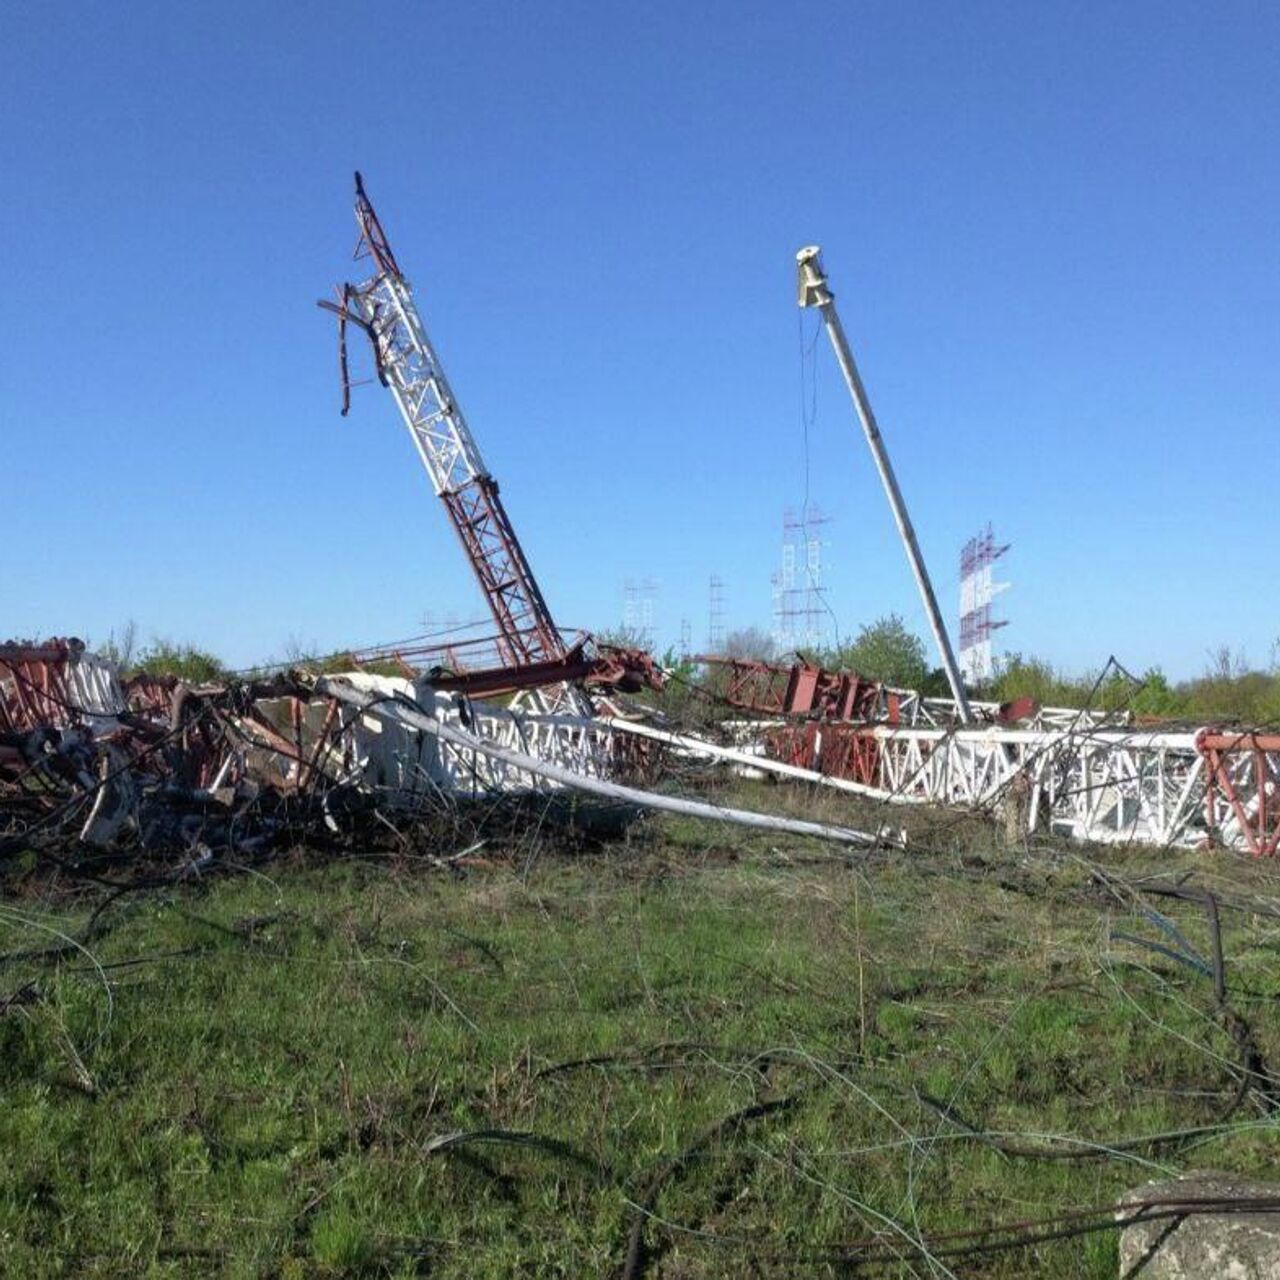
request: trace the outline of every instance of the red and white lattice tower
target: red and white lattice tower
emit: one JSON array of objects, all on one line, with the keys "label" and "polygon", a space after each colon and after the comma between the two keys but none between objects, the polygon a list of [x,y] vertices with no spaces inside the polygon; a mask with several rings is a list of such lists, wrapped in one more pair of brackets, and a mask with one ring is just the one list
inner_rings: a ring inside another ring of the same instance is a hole
[{"label": "red and white lattice tower", "polygon": [[781,654],[802,650],[817,650],[826,646],[828,610],[822,593],[823,541],[821,536],[822,528],[829,520],[815,505],[808,505],[798,518],[791,507],[784,511],[780,569],[772,575],[773,615],[774,619],[773,638],[776,649]]},{"label": "red and white lattice tower", "polygon": [[997,545],[989,522],[984,530],[964,544],[960,560],[960,614],[959,665],[966,682],[971,685],[983,683],[994,674],[992,635],[994,631],[1007,625],[1007,620],[992,620],[991,607],[994,597],[1011,585],[1007,582],[996,582],[993,577],[993,563],[1007,552],[1011,544]]}]

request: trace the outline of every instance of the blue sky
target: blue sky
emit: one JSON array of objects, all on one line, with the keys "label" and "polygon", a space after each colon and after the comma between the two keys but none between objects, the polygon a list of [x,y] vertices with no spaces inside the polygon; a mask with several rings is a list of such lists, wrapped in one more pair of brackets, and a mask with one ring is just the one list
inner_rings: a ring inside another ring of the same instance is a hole
[{"label": "blue sky", "polygon": [[[1080,670],[1107,658],[1193,675],[1221,642],[1264,664],[1280,631],[1276,506],[1280,415],[1280,8],[1255,4],[241,4],[7,5],[0,21],[0,233],[8,291],[0,312],[1,632],[103,636],[132,617],[144,635],[196,641],[240,665],[281,652],[289,639],[325,647],[413,634],[434,618],[483,616],[477,591],[386,392],[360,388],[350,418],[339,418],[333,328],[313,303],[346,274],[352,245],[351,170],[360,167],[558,622],[602,628],[621,621],[624,579],[657,579],[660,641],[675,641],[682,616],[704,642],[709,574],[724,578],[728,624],[768,626],[783,507],[803,499],[800,347],[792,255],[818,241],[935,578],[954,621],[959,546],[989,518],[1009,541],[1006,644]],[[892,609],[924,632],[922,613],[864,444],[825,341],[816,351],[811,497],[827,511],[828,594],[845,632]]]}]

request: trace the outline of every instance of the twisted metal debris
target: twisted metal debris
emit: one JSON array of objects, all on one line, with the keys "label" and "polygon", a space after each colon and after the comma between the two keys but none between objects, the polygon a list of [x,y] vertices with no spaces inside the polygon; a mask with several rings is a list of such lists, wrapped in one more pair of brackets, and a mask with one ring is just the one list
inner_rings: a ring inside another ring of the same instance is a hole
[{"label": "twisted metal debris", "polygon": [[71,847],[164,854],[182,850],[198,859],[221,847],[254,853],[279,841],[338,832],[353,814],[417,815],[472,801],[576,791],[633,811],[658,810],[853,844],[878,844],[880,835],[661,794],[618,780],[645,774],[645,750],[594,715],[534,714],[465,696],[454,677],[408,679],[357,671],[324,677],[293,670],[265,679],[198,685],[147,677],[121,683],[113,665],[74,640],[54,640],[41,645],[0,645],[0,854]]}]

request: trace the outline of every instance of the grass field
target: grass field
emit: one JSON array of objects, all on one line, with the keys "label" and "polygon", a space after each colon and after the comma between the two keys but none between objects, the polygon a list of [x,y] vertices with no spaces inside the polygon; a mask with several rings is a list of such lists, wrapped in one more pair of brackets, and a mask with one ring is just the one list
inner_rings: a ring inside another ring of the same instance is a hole
[{"label": "grass field", "polygon": [[[574,854],[492,842],[454,874],[413,855],[331,859],[296,852],[255,871],[116,897],[30,872],[11,881],[0,909],[0,1272],[16,1276],[475,1276],[1116,1275],[1116,1242],[1109,1231],[986,1253],[946,1234],[1102,1204],[1149,1177],[1196,1166],[1274,1177],[1280,1145],[1266,1063],[1280,1063],[1280,901],[1271,868],[1228,855],[1102,852],[1059,845],[1003,851],[981,824],[910,813],[910,850],[848,857],[834,847],[667,820],[644,825],[623,842]],[[1195,903],[1138,897],[1114,882],[1158,874],[1168,884],[1186,872],[1220,894],[1230,1016],[1188,949],[1212,957],[1205,912]],[[800,793],[754,787],[747,800],[803,805]],[[829,800],[827,816],[866,822],[874,815]]]}]

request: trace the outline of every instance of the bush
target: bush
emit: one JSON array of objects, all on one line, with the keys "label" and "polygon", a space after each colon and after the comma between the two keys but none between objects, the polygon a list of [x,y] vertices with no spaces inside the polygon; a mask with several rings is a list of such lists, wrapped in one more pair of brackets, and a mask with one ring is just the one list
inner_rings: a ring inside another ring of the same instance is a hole
[{"label": "bush", "polygon": [[197,684],[217,682],[226,676],[227,669],[218,657],[189,644],[177,644],[169,640],[157,639],[139,654],[137,661],[129,674],[143,673],[155,676],[172,676],[189,683]]},{"label": "bush", "polygon": [[729,632],[724,643],[723,656],[769,662],[775,658],[776,648],[772,637],[766,632],[756,627],[746,627]]},{"label": "bush", "polygon": [[981,691],[986,698],[1001,703],[1009,702],[1022,697],[1031,697],[1042,705],[1081,705],[1082,700],[1076,689],[1061,679],[1050,663],[1034,656],[1025,657],[1019,652],[997,659],[996,675]]},{"label": "bush", "polygon": [[1201,724],[1233,722],[1251,725],[1280,724],[1280,672],[1250,671],[1240,655],[1232,658],[1224,648],[1211,656],[1209,668],[1203,676],[1172,685],[1159,667],[1148,668],[1138,682],[1115,670],[1100,681],[1096,673],[1071,678],[1058,672],[1045,660],[1014,653],[1001,661],[996,678],[982,691],[985,696],[1001,703],[1023,695],[1035,698],[1042,706],[1085,707],[1113,711],[1129,711],[1141,718],[1185,720]]},{"label": "bush", "polygon": [[849,669],[862,676],[894,686],[922,690],[930,683],[931,672],[927,664],[925,644],[921,638],[909,631],[899,614],[889,614],[861,628],[853,642],[826,658],[825,665]]}]

